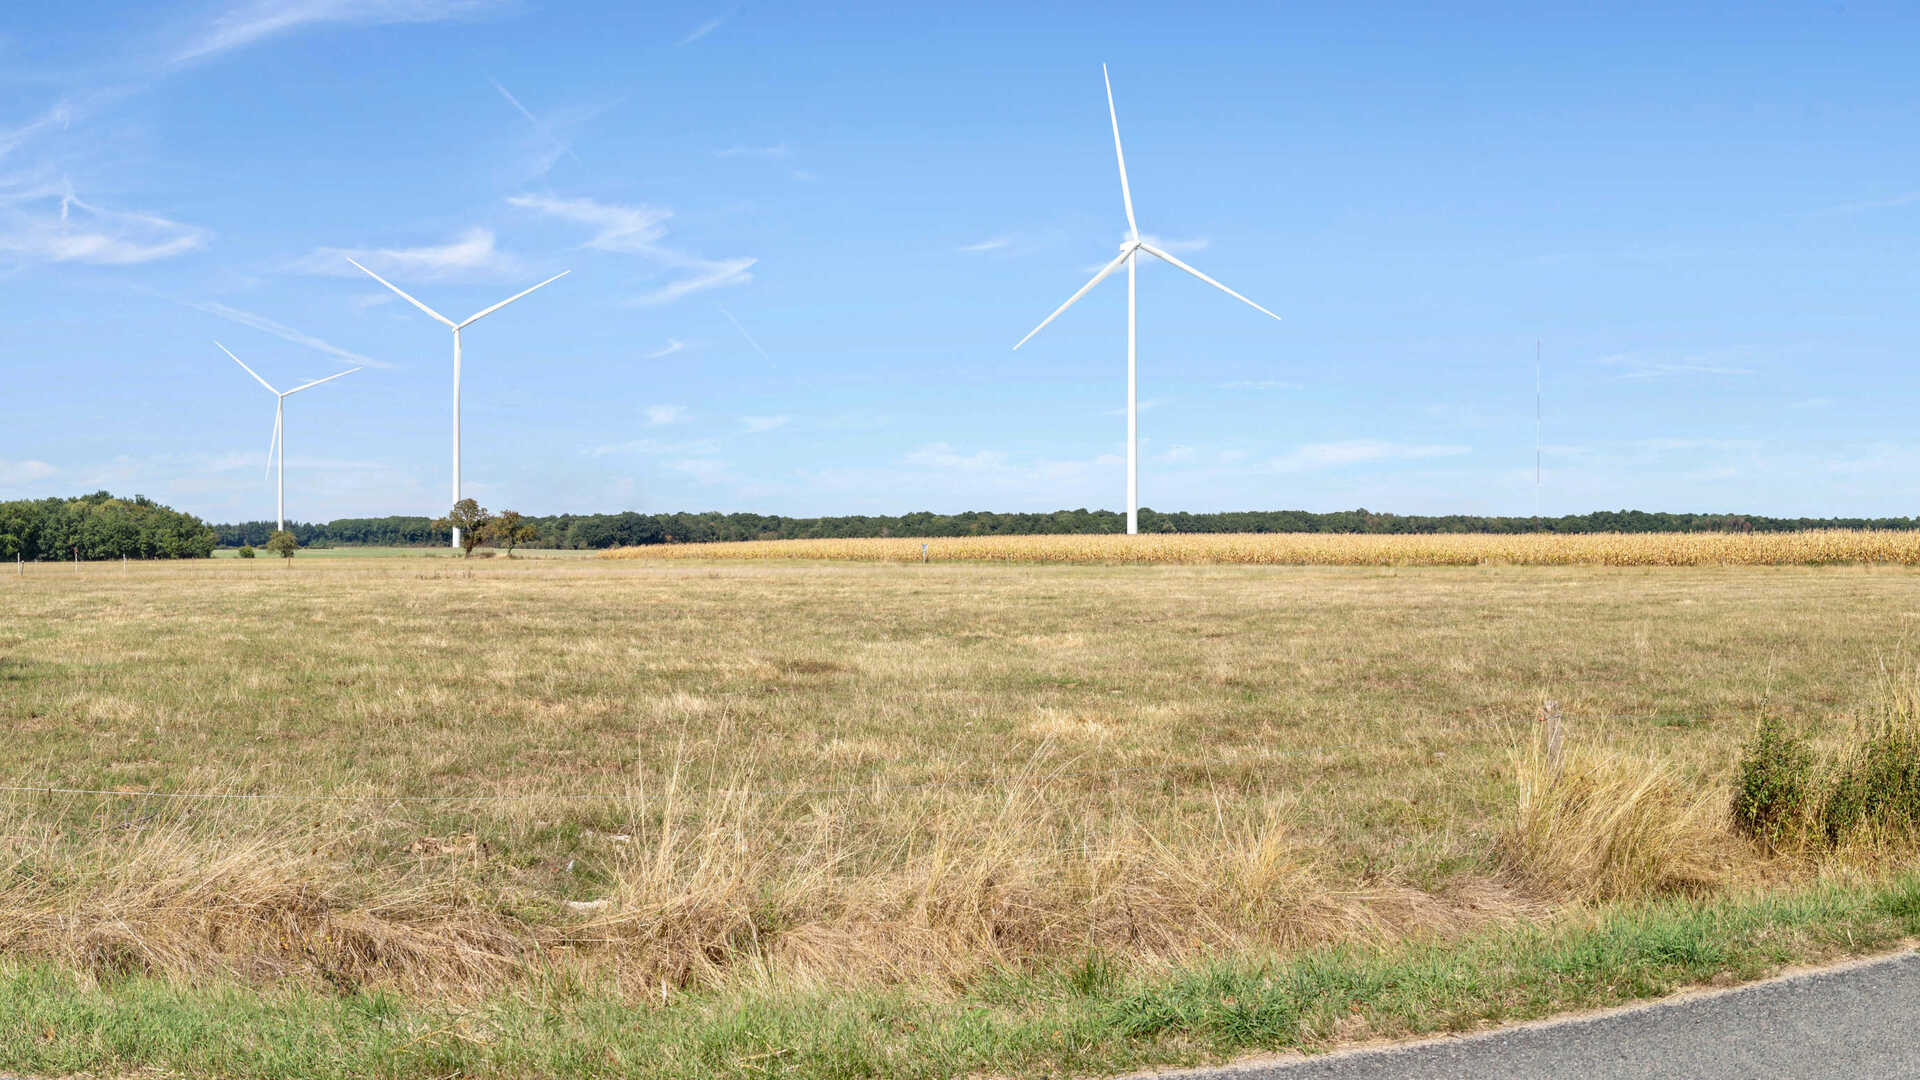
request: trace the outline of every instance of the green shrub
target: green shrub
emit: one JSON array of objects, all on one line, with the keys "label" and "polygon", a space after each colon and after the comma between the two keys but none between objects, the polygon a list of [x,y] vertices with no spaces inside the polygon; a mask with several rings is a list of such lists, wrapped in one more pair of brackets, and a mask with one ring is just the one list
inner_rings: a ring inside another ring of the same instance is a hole
[{"label": "green shrub", "polygon": [[1920,841],[1920,671],[1887,677],[1880,716],[1856,727],[1846,745],[1824,759],[1817,757],[1801,736],[1774,717],[1762,720],[1747,744],[1737,772],[1732,810],[1733,825],[1742,833],[1770,847],[1796,843],[1833,848],[1855,837]]},{"label": "green shrub", "polygon": [[1861,830],[1911,836],[1920,831],[1920,734],[1911,718],[1894,712],[1852,750],[1834,771],[1820,818],[1825,841],[1832,845]]},{"label": "green shrub", "polygon": [[1812,800],[1818,789],[1812,755],[1800,736],[1777,717],[1763,717],[1747,745],[1737,773],[1732,810],[1735,827],[1744,834],[1770,846],[1784,842],[1807,822]]},{"label": "green shrub", "polygon": [[256,550],[250,545],[244,545],[237,550],[237,557],[244,559],[252,559],[256,557]]}]

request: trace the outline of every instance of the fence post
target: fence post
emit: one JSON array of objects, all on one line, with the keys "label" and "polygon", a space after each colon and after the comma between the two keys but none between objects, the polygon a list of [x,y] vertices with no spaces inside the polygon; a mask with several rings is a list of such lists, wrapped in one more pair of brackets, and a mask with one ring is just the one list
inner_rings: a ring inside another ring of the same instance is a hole
[{"label": "fence post", "polygon": [[1563,734],[1562,715],[1557,701],[1549,700],[1543,703],[1540,713],[1540,721],[1545,725],[1545,746],[1548,767],[1552,776],[1557,779],[1560,774],[1562,765]]}]

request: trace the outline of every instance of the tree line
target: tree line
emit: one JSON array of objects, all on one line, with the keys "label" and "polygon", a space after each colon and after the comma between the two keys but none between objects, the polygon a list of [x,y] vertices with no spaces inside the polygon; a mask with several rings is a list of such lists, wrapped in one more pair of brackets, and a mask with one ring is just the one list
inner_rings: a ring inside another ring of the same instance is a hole
[{"label": "tree line", "polygon": [[127,500],[101,491],[78,497],[0,502],[0,559],[61,560],[208,558],[219,541],[219,533],[194,515],[177,511],[139,495]]},{"label": "tree line", "polygon": [[[1004,513],[975,511],[953,514],[922,512],[893,516],[792,517],[743,513],[610,514],[526,516],[518,523],[532,534],[521,542],[532,547],[590,549],[655,544],[774,539],[1124,533],[1125,515],[1111,511],[1077,509],[1043,513]],[[1138,515],[1142,533],[1421,533],[1782,532],[1816,529],[1920,529],[1920,518],[1782,518],[1753,515],[1677,513],[1624,510],[1555,517],[1513,517],[1462,515],[1401,515],[1361,509],[1323,513],[1292,510],[1166,514],[1143,508]],[[422,515],[341,519],[323,523],[287,523],[301,546],[421,546],[447,543],[446,524]],[[213,526],[222,546],[263,545],[273,531],[272,521]]]}]

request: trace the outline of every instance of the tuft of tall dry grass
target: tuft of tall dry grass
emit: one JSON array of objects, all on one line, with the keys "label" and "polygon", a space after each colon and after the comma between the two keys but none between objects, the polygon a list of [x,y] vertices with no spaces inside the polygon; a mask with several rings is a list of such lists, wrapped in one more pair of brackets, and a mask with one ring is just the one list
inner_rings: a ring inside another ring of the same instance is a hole
[{"label": "tuft of tall dry grass", "polygon": [[538,890],[501,884],[486,843],[414,843],[378,870],[346,865],[357,824],[345,808],[310,814],[258,810],[247,825],[195,823],[185,810],[127,824],[51,827],[20,802],[0,802],[0,955],[46,958],[102,978],[133,972],[188,979],[217,975],[255,982],[287,979],[340,988],[380,985],[418,994],[475,996],[561,974],[644,999],[750,976],[836,985],[912,982],[957,989],[990,968],[1061,962],[1100,949],[1149,966],[1240,947],[1266,949],[1457,931],[1518,910],[1491,892],[1449,898],[1402,885],[1344,887],[1325,878],[1292,827],[1293,799],[1215,790],[1220,812],[1212,819],[1084,818],[1079,800],[1031,775],[1000,790],[975,790],[924,805],[929,818],[910,845],[845,827],[835,814],[814,812],[809,837],[776,839],[769,823],[799,811],[739,786],[713,792],[635,790],[627,807],[633,831],[599,836],[608,876],[596,899],[567,905]]},{"label": "tuft of tall dry grass", "polygon": [[1540,723],[1512,755],[1517,791],[1513,814],[1499,842],[1506,869],[1537,892],[1574,901],[1636,900],[1676,894],[1697,895],[1714,891],[1728,883],[1741,854],[1728,827],[1727,796],[1718,784],[1700,784],[1678,774],[1671,765],[1580,735],[1564,736],[1556,724]]},{"label": "tuft of tall dry grass", "polygon": [[600,557],[616,559],[761,561],[791,559],[912,563],[920,561],[1095,564],[1209,564],[1379,566],[1535,565],[1540,566],[1691,566],[1880,564],[1920,565],[1920,531],[1862,530],[1813,530],[1787,533],[1431,534],[1239,534],[1059,535],[899,538],[809,539],[654,545],[613,549]]}]

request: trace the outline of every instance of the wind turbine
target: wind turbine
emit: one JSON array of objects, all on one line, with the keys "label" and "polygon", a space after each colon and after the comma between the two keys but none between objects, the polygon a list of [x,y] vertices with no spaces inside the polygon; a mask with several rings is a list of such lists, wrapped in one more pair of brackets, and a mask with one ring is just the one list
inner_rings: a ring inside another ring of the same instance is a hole
[{"label": "wind turbine", "polygon": [[1137,534],[1138,495],[1137,480],[1137,303],[1136,258],[1143,251],[1165,261],[1277,320],[1277,315],[1141,238],[1133,209],[1109,78],[1104,63],[1103,70],[1123,197],[1128,224],[1128,235],[1118,255],[1014,347],[1016,351],[1042,329],[1124,264],[1128,273],[1127,477],[1127,534]]},{"label": "wind turbine", "polygon": [[302,384],[284,392],[279,391],[256,373],[227,348],[216,340],[215,344],[267,390],[276,395],[276,414],[267,463],[268,476],[273,474],[275,446],[279,447],[278,478],[276,489],[276,529],[285,529],[284,510],[284,400],[293,394],[362,369],[357,367]]},{"label": "wind turbine", "polygon": [[[461,438],[460,417],[461,333],[464,328],[570,273],[565,271],[489,307],[457,323],[435,311],[348,256],[350,263],[432,318],[450,328],[453,335],[453,405],[452,500],[455,505],[461,500]],[[457,548],[460,544],[460,529],[453,528],[450,546]]]}]

